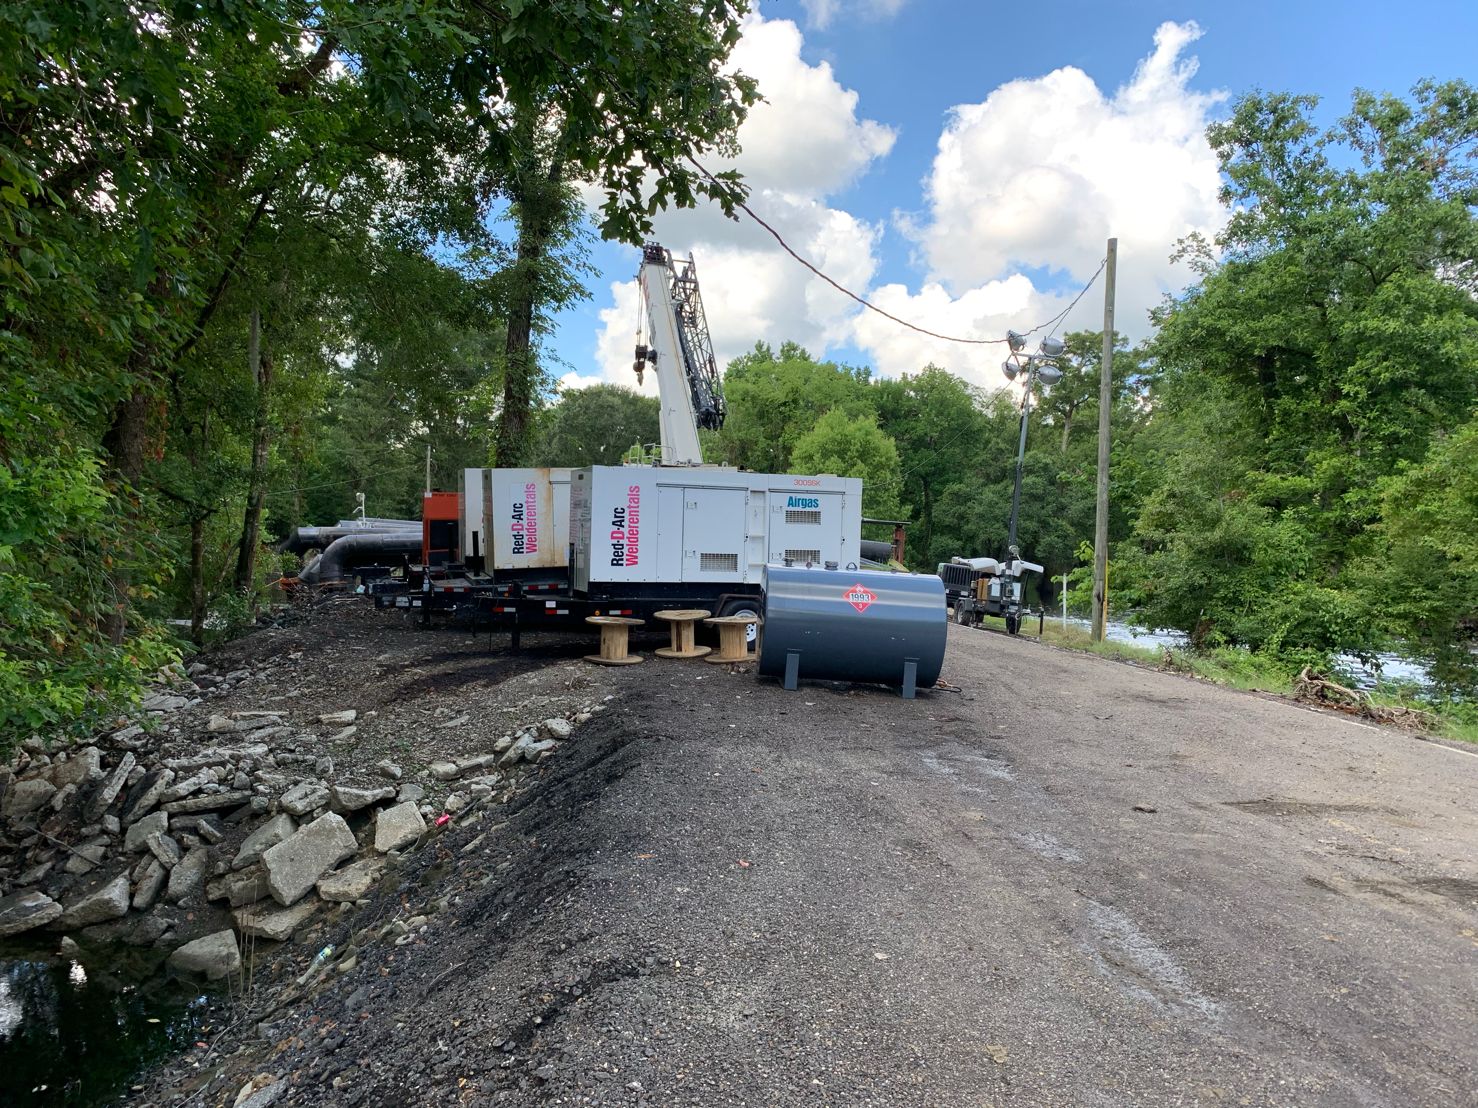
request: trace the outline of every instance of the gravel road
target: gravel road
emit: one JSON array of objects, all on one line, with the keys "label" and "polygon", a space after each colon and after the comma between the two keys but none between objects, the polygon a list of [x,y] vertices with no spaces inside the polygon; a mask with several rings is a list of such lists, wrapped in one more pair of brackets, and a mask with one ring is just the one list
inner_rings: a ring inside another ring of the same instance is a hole
[{"label": "gravel road", "polygon": [[[481,878],[447,876],[451,904],[434,937],[364,965],[320,1000],[276,1049],[295,1086],[281,1103],[737,1106],[820,1105],[1473,1105],[1478,1084],[1478,756],[1260,697],[953,625],[944,676],[959,688],[904,701],[883,690],[812,684],[793,694],[741,670],[656,660],[613,674],[617,698],[577,736],[479,846]],[[451,839],[445,857],[469,856]]]}]

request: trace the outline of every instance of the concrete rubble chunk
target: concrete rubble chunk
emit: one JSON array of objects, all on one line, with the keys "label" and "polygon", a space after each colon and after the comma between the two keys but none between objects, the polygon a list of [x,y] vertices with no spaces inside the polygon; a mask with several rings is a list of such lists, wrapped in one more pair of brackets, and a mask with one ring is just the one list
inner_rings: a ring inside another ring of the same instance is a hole
[{"label": "concrete rubble chunk", "polygon": [[523,755],[525,760],[532,763],[541,762],[550,754],[558,748],[558,743],[552,739],[529,742],[524,748]]},{"label": "concrete rubble chunk", "polygon": [[303,816],[328,803],[330,798],[329,788],[318,781],[306,780],[287,790],[279,799],[279,803],[283,810],[294,816]]},{"label": "concrete rubble chunk", "polygon": [[209,980],[219,980],[241,971],[241,959],[239,947],[235,933],[229,928],[192,941],[183,945],[172,953],[167,962],[168,966],[175,971],[202,976]]},{"label": "concrete rubble chunk", "polygon": [[499,756],[495,753],[488,752],[474,755],[460,759],[455,763],[457,768],[459,777],[485,769],[494,767],[497,763]]},{"label": "concrete rubble chunk", "polygon": [[212,733],[223,733],[235,730],[235,722],[224,715],[218,714],[214,714],[210,718],[207,724],[207,732]]},{"label": "concrete rubble chunk", "polygon": [[387,759],[381,761],[374,766],[375,771],[381,776],[393,781],[399,781],[403,775],[402,767],[395,763]]},{"label": "concrete rubble chunk", "polygon": [[270,901],[241,907],[234,910],[231,914],[241,935],[275,941],[287,941],[313,916],[320,906],[320,902],[315,899],[309,899],[292,906],[283,908]]},{"label": "concrete rubble chunk", "polygon": [[206,878],[211,868],[212,857],[209,847],[199,846],[190,850],[169,872],[167,896],[172,903],[182,903],[202,895]]},{"label": "concrete rubble chunk", "polygon": [[385,853],[402,848],[414,842],[426,829],[425,822],[413,801],[405,801],[393,807],[381,810],[376,819],[374,847],[378,852]]},{"label": "concrete rubble chunk", "polygon": [[355,853],[358,845],[353,834],[341,816],[335,813],[328,813],[301,828],[291,837],[267,850],[262,856],[272,896],[282,905],[291,906],[312,890],[321,876],[342,861]]},{"label": "concrete rubble chunk", "polygon": [[146,844],[148,849],[165,868],[171,869],[180,862],[184,854],[180,845],[174,838],[163,832],[154,832],[147,837]]},{"label": "concrete rubble chunk", "polygon": [[49,802],[58,789],[47,780],[39,777],[15,782],[6,792],[3,800],[0,804],[0,819],[12,824],[20,823],[39,811]]},{"label": "concrete rubble chunk", "polygon": [[236,731],[247,733],[249,737],[255,737],[253,733],[282,725],[281,717],[284,713],[277,712],[271,713],[245,713],[239,712],[235,714],[238,718],[235,724]]},{"label": "concrete rubble chunk", "polygon": [[211,815],[200,816],[196,824],[196,830],[202,840],[210,844],[220,843],[225,835],[225,830],[218,819]]},{"label": "concrete rubble chunk", "polygon": [[377,803],[394,799],[396,791],[393,787],[385,786],[369,789],[335,784],[330,790],[330,801],[332,809],[341,813],[357,811]]},{"label": "concrete rubble chunk", "polygon": [[551,737],[558,740],[567,739],[573,732],[573,726],[569,721],[562,718],[554,717],[544,721],[542,726],[545,732]]},{"label": "concrete rubble chunk", "polygon": [[128,873],[120,873],[67,905],[51,926],[59,930],[71,930],[122,917],[128,912],[131,901]]},{"label": "concrete rubble chunk", "polygon": [[351,709],[318,715],[318,722],[326,724],[342,726],[354,723],[357,718],[357,710]]},{"label": "concrete rubble chunk", "polygon": [[182,799],[198,791],[205,786],[215,782],[215,776],[208,768],[204,768],[183,780],[178,781],[163,792],[160,797],[162,804]]},{"label": "concrete rubble chunk", "polygon": [[383,867],[379,860],[371,858],[358,861],[342,869],[325,875],[317,884],[319,895],[325,900],[333,902],[351,902],[363,897],[379,877]]},{"label": "concrete rubble chunk", "polygon": [[232,863],[232,868],[239,869],[258,861],[266,850],[284,841],[296,832],[297,825],[290,815],[279,813],[247,835]]},{"label": "concrete rubble chunk", "polygon": [[171,814],[182,814],[218,810],[247,803],[253,798],[251,792],[243,790],[232,790],[175,801],[162,805],[164,811]]},{"label": "concrete rubble chunk", "polygon": [[145,773],[144,777],[130,789],[125,800],[123,819],[124,824],[131,824],[150,812],[159,803],[164,794],[173,783],[175,776],[173,770],[161,769]]},{"label": "concrete rubble chunk", "polygon": [[498,739],[493,748],[494,752],[500,754],[506,753],[510,747],[515,743],[515,736],[512,734],[506,734]]},{"label": "concrete rubble chunk", "polygon": [[131,751],[124,754],[110,776],[106,778],[95,797],[89,810],[94,818],[98,818],[110,807],[124,787],[130,774],[136,765],[136,756]]},{"label": "concrete rubble chunk", "polygon": [[15,935],[53,922],[63,914],[63,907],[40,890],[27,890],[0,897],[0,938]]},{"label": "concrete rubble chunk", "polygon": [[507,768],[515,764],[522,759],[528,747],[534,740],[529,734],[523,734],[515,741],[499,759],[498,764],[499,768]]},{"label": "concrete rubble chunk", "polygon": [[408,802],[418,802],[425,798],[425,791],[423,787],[417,784],[408,782],[402,785],[397,794],[397,801],[401,803]]},{"label": "concrete rubble chunk", "polygon": [[163,694],[153,694],[143,700],[141,706],[145,711],[156,712],[173,712],[188,706],[190,702],[186,697]]},{"label": "concrete rubble chunk", "polygon": [[169,872],[157,859],[151,858],[143,872],[138,878],[133,888],[132,907],[138,911],[144,911],[153,906],[164,886]]},{"label": "concrete rubble chunk", "polygon": [[107,856],[108,845],[105,839],[81,845],[71,850],[64,866],[64,872],[75,875],[91,873]]},{"label": "concrete rubble chunk", "polygon": [[139,853],[148,849],[147,840],[150,835],[168,831],[169,815],[162,811],[156,811],[129,826],[124,836],[124,850],[130,853]]},{"label": "concrete rubble chunk", "polygon": [[78,790],[78,786],[74,783],[68,783],[56,791],[50,799],[49,804],[53,811],[60,812],[67,805]]},{"label": "concrete rubble chunk", "polygon": [[270,896],[265,868],[259,863],[242,870],[228,874],[207,884],[206,894],[208,900],[226,900],[233,908],[254,903]]},{"label": "concrete rubble chunk", "polygon": [[101,778],[102,774],[101,752],[94,746],[90,746],[74,753],[65,763],[54,766],[50,775],[51,782],[59,789],[69,786],[81,786]]},{"label": "concrete rubble chunk", "polygon": [[[255,1079],[242,1088],[232,1108],[271,1108],[287,1093],[291,1083],[284,1079],[273,1078],[269,1083],[261,1084]],[[260,1077],[269,1075],[257,1075]]]},{"label": "concrete rubble chunk", "polygon": [[460,771],[455,763],[444,761],[432,762],[428,768],[432,776],[439,781],[453,781],[459,776]]}]

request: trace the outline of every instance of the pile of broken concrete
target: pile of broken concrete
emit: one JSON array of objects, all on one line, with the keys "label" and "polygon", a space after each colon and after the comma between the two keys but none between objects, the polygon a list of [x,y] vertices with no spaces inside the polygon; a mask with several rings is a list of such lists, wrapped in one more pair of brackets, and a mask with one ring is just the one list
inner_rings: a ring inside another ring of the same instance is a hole
[{"label": "pile of broken concrete", "polygon": [[217,980],[241,972],[243,940],[288,941],[319,913],[362,903],[390,861],[417,844],[437,821],[510,788],[512,770],[546,759],[597,706],[502,736],[490,751],[408,772],[390,760],[336,774],[333,757],[322,750],[353,736],[355,710],[321,714],[307,725],[291,723],[287,711],[244,711],[210,715],[204,725],[163,721],[191,719],[211,691],[244,679],[240,673],[217,678],[199,668],[146,698],[137,721],[128,721],[86,746],[51,751],[33,738],[9,766],[0,766],[0,938],[43,929],[168,950],[172,968]]}]

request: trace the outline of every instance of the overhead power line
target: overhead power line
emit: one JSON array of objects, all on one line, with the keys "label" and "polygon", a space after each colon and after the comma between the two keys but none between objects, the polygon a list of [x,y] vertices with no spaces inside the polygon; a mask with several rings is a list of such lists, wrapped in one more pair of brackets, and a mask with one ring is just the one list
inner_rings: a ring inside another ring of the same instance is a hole
[{"label": "overhead power line", "polygon": [[[1007,344],[1007,338],[982,339],[948,335],[933,331],[896,316],[842,285],[790,246],[778,231],[749,207],[743,196],[738,194],[711,172],[690,152],[684,152],[683,157],[702,176],[720,192],[726,194],[734,207],[741,211],[772,236],[789,256],[813,274],[844,295],[866,308],[909,330],[943,341],[968,345]],[[1055,326],[1066,316],[1093,284],[1103,267],[1102,261],[1099,268],[1069,306],[1054,319],[1029,329],[1025,334],[1031,334],[1042,329]],[[614,85],[607,89],[626,103],[627,107],[639,112],[642,108],[626,90]],[[570,73],[578,73],[577,69],[552,48],[541,44],[540,48]],[[506,24],[505,18],[483,5],[477,5],[495,21]]]},{"label": "overhead power line", "polygon": [[[779,232],[757,214],[742,198],[730,194],[733,205],[771,235],[785,252],[798,263],[832,287],[864,307],[910,330],[947,342],[972,345],[1006,344],[1007,338],[969,338],[939,333],[896,316],[842,285],[790,246]],[[1104,265],[1102,260],[1098,269],[1064,311],[1048,322],[1036,325],[1024,333],[1028,335],[1045,328],[1050,332],[1077,304],[1096,280]],[[685,159],[713,185],[722,190],[727,186],[689,153]]]}]

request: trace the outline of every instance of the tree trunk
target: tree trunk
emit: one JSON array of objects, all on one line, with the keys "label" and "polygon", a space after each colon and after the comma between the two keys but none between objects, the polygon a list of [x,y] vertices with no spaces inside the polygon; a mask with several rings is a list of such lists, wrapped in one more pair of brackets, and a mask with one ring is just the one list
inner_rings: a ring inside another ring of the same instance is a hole
[{"label": "tree trunk", "polygon": [[495,449],[496,464],[501,467],[515,467],[523,464],[527,446],[528,421],[532,400],[535,367],[531,342],[534,301],[534,282],[531,271],[539,258],[538,249],[526,223],[519,233],[516,287],[510,303],[506,328],[503,398]]},{"label": "tree trunk", "polygon": [[204,576],[204,539],[205,517],[192,517],[190,524],[190,586],[191,608],[191,639],[198,646],[204,646],[204,624],[206,616],[206,594]]},{"label": "tree trunk", "polygon": [[110,460],[110,485],[122,504],[123,524],[107,543],[108,555],[105,561],[105,571],[113,597],[113,603],[103,618],[103,628],[110,642],[116,645],[122,643],[127,632],[134,552],[131,548],[140,515],[139,489],[147,455],[149,435],[149,418],[152,402],[147,386],[148,377],[141,363],[147,362],[148,354],[138,352],[130,360],[135,384],[132,392],[115,407],[111,424],[102,441],[102,445]]},{"label": "tree trunk", "polygon": [[515,182],[513,201],[519,224],[517,255],[509,303],[505,346],[503,404],[498,423],[495,450],[496,466],[514,467],[526,464],[530,446],[528,435],[537,366],[531,344],[533,323],[541,288],[541,273],[550,237],[559,218],[563,201],[563,161],[556,157],[544,172],[521,174]]},{"label": "tree trunk", "polygon": [[257,388],[257,400],[254,420],[252,457],[246,508],[235,573],[235,587],[239,592],[250,593],[254,587],[261,518],[266,490],[266,472],[271,442],[269,408],[273,369],[271,354],[261,350],[259,310],[252,308],[249,335],[249,359]]}]

